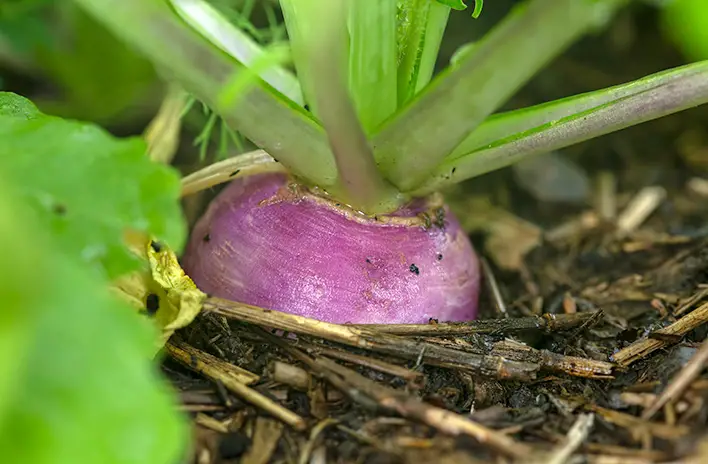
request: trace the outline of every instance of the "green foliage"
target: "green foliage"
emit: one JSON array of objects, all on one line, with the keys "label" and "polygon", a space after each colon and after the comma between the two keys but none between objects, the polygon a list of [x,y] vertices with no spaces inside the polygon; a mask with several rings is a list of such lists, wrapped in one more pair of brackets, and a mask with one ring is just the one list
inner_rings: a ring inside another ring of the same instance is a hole
[{"label": "green foliage", "polygon": [[[0,313],[0,461],[39,464],[67,463],[174,464],[184,456],[189,437],[185,423],[178,413],[171,395],[150,359],[157,335],[153,324],[109,293],[107,280],[85,263],[102,264],[110,276],[133,267],[120,243],[122,230],[133,228],[159,234],[179,245],[183,238],[175,176],[166,167],[152,166],[144,155],[144,146],[136,141],[118,142],[94,127],[43,115],[29,102],[13,94],[0,93],[0,232],[0,300],[4,309]],[[87,256],[87,251],[98,248],[111,251],[100,256]],[[57,220],[57,199],[67,208]]]},{"label": "green foliage", "polygon": [[40,108],[55,115],[104,122],[115,122],[149,108],[155,108],[159,100],[160,84],[151,64],[70,2],[51,2],[34,0],[23,6],[0,11],[0,34],[7,42],[11,53],[23,62],[28,63],[29,70],[47,75],[60,90],[60,95],[37,101]]},{"label": "green foliage", "polygon": [[667,34],[681,50],[689,60],[708,60],[708,3],[704,0],[673,0],[667,2],[662,13],[663,25]]},{"label": "green foliage", "polygon": [[117,140],[101,129],[91,125],[62,119],[41,114],[27,101],[9,93],[0,93],[0,156],[9,170],[21,179],[20,192],[33,207],[43,212],[39,219],[42,228],[51,231],[66,252],[79,257],[84,263],[101,266],[108,277],[112,278],[136,268],[137,260],[124,246],[124,233],[129,230],[151,232],[178,251],[183,245],[186,233],[178,202],[180,186],[178,173],[150,162],[145,156],[145,143],[139,139]]}]

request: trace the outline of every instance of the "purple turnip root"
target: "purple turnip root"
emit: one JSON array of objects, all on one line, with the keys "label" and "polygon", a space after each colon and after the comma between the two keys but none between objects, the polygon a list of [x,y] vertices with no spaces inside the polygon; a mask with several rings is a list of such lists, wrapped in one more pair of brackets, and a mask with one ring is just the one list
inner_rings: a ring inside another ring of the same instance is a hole
[{"label": "purple turnip root", "polygon": [[479,262],[472,245],[457,220],[437,196],[416,200],[390,215],[369,217],[294,183],[285,173],[253,175],[236,179],[220,193],[194,227],[183,261],[184,268],[200,289],[210,295],[334,323],[427,323],[431,318],[440,321],[467,321],[476,317],[480,282]]}]

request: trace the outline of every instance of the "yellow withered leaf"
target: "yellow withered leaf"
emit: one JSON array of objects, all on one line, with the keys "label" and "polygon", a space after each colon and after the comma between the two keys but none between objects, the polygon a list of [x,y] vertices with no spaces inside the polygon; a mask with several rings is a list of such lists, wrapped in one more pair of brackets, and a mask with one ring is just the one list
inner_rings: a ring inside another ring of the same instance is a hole
[{"label": "yellow withered leaf", "polygon": [[[148,263],[148,269],[140,272],[136,272],[118,279],[113,285],[118,294],[139,311],[151,315],[162,332],[156,344],[160,350],[175,331],[190,324],[201,310],[206,294],[200,291],[180,266],[176,255],[170,248],[163,244],[149,240],[141,240],[136,237],[128,237],[133,251]],[[136,246],[139,241],[144,245]]]}]

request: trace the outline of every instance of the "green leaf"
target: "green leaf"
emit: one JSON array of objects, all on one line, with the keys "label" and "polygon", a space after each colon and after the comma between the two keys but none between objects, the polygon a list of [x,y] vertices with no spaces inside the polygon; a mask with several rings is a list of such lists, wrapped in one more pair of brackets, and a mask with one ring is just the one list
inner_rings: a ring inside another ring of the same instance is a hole
[{"label": "green leaf", "polygon": [[137,138],[118,140],[96,126],[40,114],[27,100],[10,93],[0,93],[0,157],[11,176],[19,180],[22,197],[37,211],[42,228],[51,232],[66,253],[80,258],[83,262],[103,269],[110,279],[137,268],[138,262],[125,246],[124,234],[129,231],[147,232],[169,243],[173,249],[180,250],[184,243],[186,231],[179,203],[180,180],[176,170],[151,162],[147,157],[145,143]]},{"label": "green leaf", "polygon": [[398,38],[398,85],[397,96],[399,108],[408,102],[423,88],[429,83],[433,73],[439,50],[450,12],[450,7],[436,1],[426,0],[398,0],[397,8]]},{"label": "green leaf", "polygon": [[708,59],[708,17],[705,0],[673,0],[664,2],[661,17],[661,22],[666,34],[680,49],[687,58],[694,61]]},{"label": "green leaf", "polygon": [[464,10],[468,7],[467,6],[462,0],[435,0],[438,2],[449,7],[449,8],[460,11]]},{"label": "green leaf", "polygon": [[440,75],[404,109],[386,123],[373,140],[379,165],[387,177],[403,191],[413,190],[427,179],[446,156],[486,118],[501,105],[539,70],[585,32],[597,24],[599,18],[604,19],[626,0],[532,0],[520,5],[479,42],[472,51]]},{"label": "green leaf", "polygon": [[551,151],[703,104],[708,103],[708,60],[660,73],[623,85],[509,113],[490,120],[487,127],[480,126],[481,134],[467,146],[477,146],[475,150],[448,157],[436,171],[434,176],[415,193],[422,195],[447,186],[509,165],[526,157]]},{"label": "green leaf", "polygon": [[359,118],[366,133],[372,133],[382,122],[393,114],[397,109],[396,14],[396,0],[362,0],[349,3],[348,29],[349,33],[349,92],[354,102]]},{"label": "green leaf", "polygon": [[0,263],[0,300],[4,304],[0,316],[0,450],[3,462],[43,464],[67,463],[78,464],[174,464],[183,458],[189,438],[186,422],[177,412],[174,399],[149,359],[155,336],[149,320],[140,318],[131,308],[115,300],[98,277],[61,250],[63,240],[53,241],[21,191],[7,186],[10,180],[21,190],[23,179],[13,170],[7,170],[8,157],[0,157]]}]

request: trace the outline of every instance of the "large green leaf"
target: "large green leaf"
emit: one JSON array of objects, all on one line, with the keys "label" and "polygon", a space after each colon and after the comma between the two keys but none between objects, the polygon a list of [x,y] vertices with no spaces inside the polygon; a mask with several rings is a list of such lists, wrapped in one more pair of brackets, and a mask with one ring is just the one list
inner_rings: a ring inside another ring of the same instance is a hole
[{"label": "large green leaf", "polygon": [[[149,359],[155,336],[149,322],[109,295],[103,281],[79,262],[60,250],[63,240],[53,240],[50,231],[41,227],[41,212],[32,209],[21,191],[23,177],[8,169],[5,158],[0,158],[0,265],[0,298],[3,308],[0,314],[0,461],[9,463],[56,464],[70,463],[75,464],[174,464],[183,456],[188,438],[187,429]],[[10,190],[8,181],[13,182],[17,188]]]},{"label": "large green leaf", "polygon": [[100,265],[111,279],[137,267],[138,261],[125,247],[124,234],[128,230],[148,232],[169,243],[173,249],[180,250],[184,242],[186,231],[179,204],[180,183],[178,174],[170,168],[152,162],[145,156],[145,142],[137,138],[118,140],[96,126],[43,115],[25,99],[10,93],[0,93],[0,160],[14,179],[18,180],[20,192],[32,207],[42,212],[38,217],[41,227],[50,231],[66,253],[76,256],[86,263]]}]

